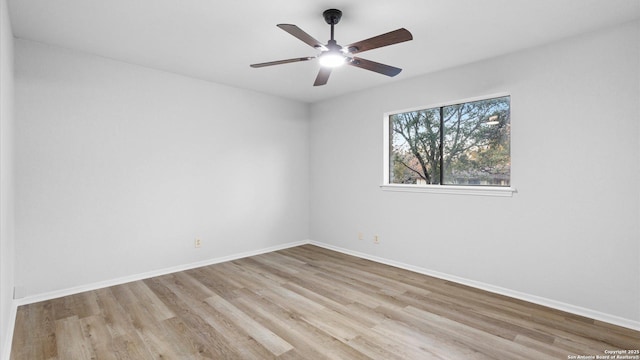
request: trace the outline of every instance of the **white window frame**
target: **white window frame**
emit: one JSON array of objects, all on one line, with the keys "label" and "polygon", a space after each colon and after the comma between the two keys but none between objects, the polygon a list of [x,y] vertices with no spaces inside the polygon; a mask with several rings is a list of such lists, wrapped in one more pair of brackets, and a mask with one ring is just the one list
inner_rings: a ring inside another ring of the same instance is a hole
[{"label": "white window frame", "polygon": [[383,174],[382,183],[380,187],[383,191],[402,192],[410,192],[465,195],[488,196],[511,197],[517,190],[512,186],[508,187],[488,186],[475,186],[441,185],[395,184],[389,184],[389,160],[389,142],[390,138],[389,117],[395,114],[441,107],[483,100],[500,97],[510,96],[512,95],[506,92],[498,93],[446,102],[400,110],[392,111],[384,113],[383,120]]}]

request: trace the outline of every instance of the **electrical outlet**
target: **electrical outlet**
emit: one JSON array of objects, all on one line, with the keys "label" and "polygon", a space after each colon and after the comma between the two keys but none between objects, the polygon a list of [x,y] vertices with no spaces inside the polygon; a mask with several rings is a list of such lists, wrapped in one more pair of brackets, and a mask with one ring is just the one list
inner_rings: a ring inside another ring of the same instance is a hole
[{"label": "electrical outlet", "polygon": [[358,232],[358,240],[363,240],[364,238],[364,234],[362,232]]},{"label": "electrical outlet", "polygon": [[194,244],[195,248],[197,248],[201,247],[202,244],[202,240],[199,238],[195,238]]},{"label": "electrical outlet", "polygon": [[374,235],[373,240],[375,244],[379,244],[380,243],[380,239],[378,235]]}]

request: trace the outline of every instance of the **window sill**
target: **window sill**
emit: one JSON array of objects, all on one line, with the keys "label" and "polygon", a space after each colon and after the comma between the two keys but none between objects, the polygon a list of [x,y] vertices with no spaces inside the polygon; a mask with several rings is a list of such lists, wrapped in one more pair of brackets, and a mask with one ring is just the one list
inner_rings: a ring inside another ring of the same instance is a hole
[{"label": "window sill", "polygon": [[417,192],[428,193],[447,194],[466,195],[483,196],[506,197],[512,197],[514,193],[518,191],[515,188],[509,187],[474,186],[454,186],[450,185],[446,186],[440,185],[414,185],[392,184],[379,185],[383,191],[406,192]]}]

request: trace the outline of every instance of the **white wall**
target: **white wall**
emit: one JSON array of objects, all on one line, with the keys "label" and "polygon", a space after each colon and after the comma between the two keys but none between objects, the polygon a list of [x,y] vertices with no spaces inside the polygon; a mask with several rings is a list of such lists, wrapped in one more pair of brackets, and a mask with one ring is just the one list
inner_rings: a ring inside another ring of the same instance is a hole
[{"label": "white wall", "polygon": [[[640,321],[640,236],[639,223],[640,173],[639,120],[640,116],[639,23],[631,24],[537,48],[337,98],[313,105],[311,109],[311,239],[338,247],[582,308],[636,322]],[[379,187],[382,181],[382,115],[386,112],[507,91],[512,95],[512,184],[519,192],[510,198],[416,193],[383,192]],[[436,53],[425,49],[425,63]],[[381,244],[373,245],[373,234],[380,235]],[[357,240],[358,231],[365,233],[366,240]]]},{"label": "white wall", "polygon": [[13,321],[11,317],[13,302],[15,240],[14,235],[14,177],[13,160],[14,156],[13,145],[14,124],[13,115],[13,99],[14,95],[13,74],[13,37],[8,12],[6,0],[0,0],[0,356],[1,358],[10,345],[8,335],[12,330]]},{"label": "white wall", "polygon": [[[16,40],[16,182],[16,285],[24,296],[35,295],[284,244],[308,239],[308,105],[296,102],[122,63],[28,41]],[[204,241],[200,249],[193,248],[196,235]]]}]

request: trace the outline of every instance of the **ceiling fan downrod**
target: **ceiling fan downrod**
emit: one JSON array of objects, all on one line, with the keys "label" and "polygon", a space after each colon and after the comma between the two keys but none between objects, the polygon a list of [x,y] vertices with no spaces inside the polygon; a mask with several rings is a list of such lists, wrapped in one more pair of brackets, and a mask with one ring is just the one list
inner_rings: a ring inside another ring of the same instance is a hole
[{"label": "ceiling fan downrod", "polygon": [[341,18],[342,14],[341,10],[335,9],[328,9],[323,12],[323,16],[325,20],[331,27],[331,35],[330,42],[335,42],[334,37],[334,25],[338,24]]}]

